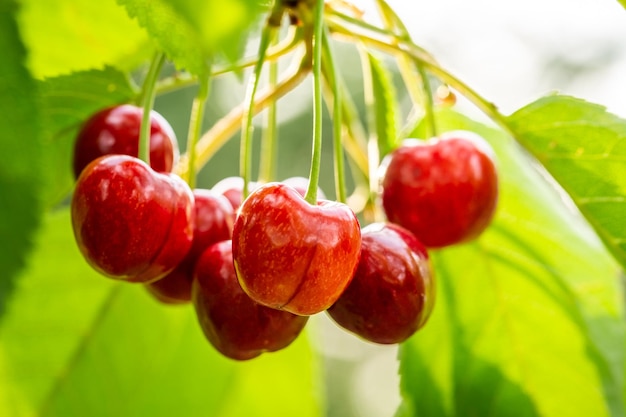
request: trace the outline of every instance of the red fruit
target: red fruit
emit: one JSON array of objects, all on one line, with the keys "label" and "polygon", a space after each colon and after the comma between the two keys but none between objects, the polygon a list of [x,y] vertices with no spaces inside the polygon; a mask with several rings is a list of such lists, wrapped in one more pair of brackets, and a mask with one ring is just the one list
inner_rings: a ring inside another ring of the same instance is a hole
[{"label": "red fruit", "polygon": [[210,190],[196,188],[193,192],[195,217],[192,246],[184,260],[171,272],[161,279],[147,285],[147,290],[163,303],[174,304],[189,302],[191,298],[191,286],[195,264],[198,258],[204,250],[213,244],[225,240],[230,240],[232,235],[234,211],[230,203],[225,197]]},{"label": "red fruit", "polygon": [[437,248],[471,240],[479,235],[489,224],[494,214],[498,196],[498,186],[497,173],[491,148],[482,138],[470,132],[458,131],[446,133],[428,141],[407,140],[390,155],[382,183],[382,204],[389,221],[400,225],[413,232],[418,239],[428,247]]},{"label": "red fruit", "polygon": [[238,360],[245,360],[253,358],[264,352],[272,352],[284,348],[294,341],[306,324],[308,317],[300,316],[262,306],[246,295],[239,285],[233,264],[232,249],[232,242],[228,240],[212,245],[201,256],[196,265],[193,284],[193,301],[199,322],[206,337],[215,348],[227,357]]},{"label": "red fruit", "polygon": [[396,225],[376,223],[362,229],[362,244],[361,255],[357,270],[352,281],[334,305],[328,309],[329,315],[342,327],[365,339],[376,343],[387,344],[399,343],[407,339],[425,324],[433,308],[435,290],[432,270],[425,247],[408,231]]},{"label": "red fruit", "polygon": [[[140,129],[143,109],[134,105],[126,104],[101,110],[88,119],[82,127],[75,142],[73,169],[76,178],[80,175],[81,171],[92,161],[101,156],[111,154],[122,154],[138,157],[138,152]],[[151,110],[150,119],[150,166],[158,172],[171,172],[178,156],[178,146],[175,134],[169,123],[157,112]]]},{"label": "red fruit", "polygon": [[124,155],[110,155],[99,158],[88,165],[78,179],[71,205],[72,223],[78,247],[89,264],[104,275],[116,279],[135,282],[149,282],[159,279],[175,268],[186,255],[191,245],[193,233],[193,194],[185,182],[173,174],[162,174],[156,172],[139,159]]},{"label": "red fruit", "polygon": [[311,315],[327,309],[334,303],[350,281],[358,262],[361,242],[359,224],[353,212],[344,204],[321,200],[316,207],[308,204],[297,191],[286,185],[278,183],[270,183],[256,189],[242,204],[233,230],[233,252],[236,271],[243,290],[253,299],[261,304],[301,315]]}]

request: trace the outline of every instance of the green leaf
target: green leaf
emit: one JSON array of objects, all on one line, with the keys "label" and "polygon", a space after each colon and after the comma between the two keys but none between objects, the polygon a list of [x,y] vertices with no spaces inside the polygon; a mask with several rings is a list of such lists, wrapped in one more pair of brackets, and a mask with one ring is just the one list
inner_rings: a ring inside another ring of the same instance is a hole
[{"label": "green leaf", "polygon": [[0,165],[0,242],[4,242],[0,254],[0,320],[4,312],[7,301],[15,286],[16,274],[23,268],[32,245],[32,237],[39,224],[40,218],[40,202],[37,197],[40,187],[41,174],[39,160],[41,153],[39,125],[39,114],[35,98],[36,85],[24,65],[26,55],[14,17],[15,8],[13,1],[0,1],[0,50],[2,54],[0,61],[0,112],[2,119],[0,126],[0,154],[2,158]]},{"label": "green leaf", "polygon": [[621,5],[625,8],[626,8],[626,0],[618,0]]},{"label": "green leaf", "polygon": [[622,400],[624,359],[624,339],[623,306],[619,278],[620,269],[582,219],[563,204],[559,194],[530,163],[526,155],[504,134],[447,111],[439,114],[438,123],[442,129],[466,129],[479,133],[493,144],[498,158],[501,190],[498,211],[493,223],[479,239],[471,243],[433,252],[438,288],[438,296],[432,320],[400,349],[401,388],[404,400],[397,416],[496,416],[501,417],[624,416]]},{"label": "green leaf", "polygon": [[608,113],[604,107],[571,97],[554,95],[543,98],[519,110],[508,118],[511,129],[517,139],[528,151],[532,153],[569,195],[609,249],[622,266],[626,266],[626,223],[623,219],[626,208],[626,174],[626,121]]},{"label": "green leaf", "polygon": [[221,52],[232,59],[239,53],[251,24],[258,19],[264,8],[260,0],[182,0],[178,1],[164,0],[117,0],[126,7],[129,15],[137,20],[157,42],[160,47],[177,66],[199,75],[207,75],[213,56]]},{"label": "green leaf", "polygon": [[124,70],[132,70],[150,56],[154,49],[150,44],[146,32],[137,25],[114,0],[101,0],[97,1],[87,0],[21,0],[22,7],[19,17],[20,29],[30,52],[29,66],[36,78],[51,77],[72,72],[112,65]]},{"label": "green leaf", "polygon": [[314,357],[305,334],[285,350],[240,363],[223,358],[204,339],[191,306],[169,306],[158,303],[140,285],[119,283],[98,275],[85,263],[75,245],[68,210],[63,210],[47,217],[32,264],[24,273],[0,331],[0,415],[15,417],[46,416],[78,417],[143,416],[299,416],[312,417],[321,415],[314,368]]},{"label": "green leaf", "polygon": [[398,143],[396,122],[397,122],[396,104],[397,102],[396,92],[389,72],[382,61],[369,52],[368,57],[371,79],[371,84],[375,117],[376,132],[378,143],[379,155],[381,159],[386,155],[397,147]]},{"label": "green leaf", "polygon": [[128,102],[135,97],[136,93],[125,74],[111,67],[107,67],[102,70],[91,70],[53,78],[46,79],[39,83],[41,107],[42,112],[44,145],[45,149],[43,164],[46,172],[45,181],[46,186],[43,191],[43,201],[46,206],[54,205],[67,196],[74,182],[72,170],[73,147],[76,135],[82,123],[90,116],[97,111],[112,105]]}]

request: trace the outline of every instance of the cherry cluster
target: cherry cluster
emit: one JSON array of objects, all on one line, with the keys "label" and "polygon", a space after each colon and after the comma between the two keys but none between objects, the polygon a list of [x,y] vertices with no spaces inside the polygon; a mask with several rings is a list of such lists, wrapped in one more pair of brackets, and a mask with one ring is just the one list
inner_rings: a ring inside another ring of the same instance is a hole
[{"label": "cherry cluster", "polygon": [[408,140],[384,159],[381,200],[388,222],[374,222],[362,228],[350,206],[327,200],[320,189],[316,206],[304,200],[309,179],[297,178],[263,184],[250,184],[251,194],[243,201],[243,179],[228,177],[210,189],[193,189],[172,171],[178,157],[177,140],[168,122],[153,110],[150,116],[150,166],[137,157],[142,109],[131,105],[122,105],[97,112],[82,128],[75,144],[74,169],[77,181],[71,204],[73,229],[78,246],[91,267],[113,279],[142,283],[155,298],[169,304],[192,302],[203,332],[214,347],[228,358],[243,360],[286,347],[299,335],[311,315],[326,311],[337,324],[368,341],[386,344],[403,342],[425,324],[434,306],[435,284],[427,248],[439,248],[473,239],[487,227],[494,213],[498,192],[496,170],[490,148],[481,138],[468,132],[451,132],[427,141]]}]

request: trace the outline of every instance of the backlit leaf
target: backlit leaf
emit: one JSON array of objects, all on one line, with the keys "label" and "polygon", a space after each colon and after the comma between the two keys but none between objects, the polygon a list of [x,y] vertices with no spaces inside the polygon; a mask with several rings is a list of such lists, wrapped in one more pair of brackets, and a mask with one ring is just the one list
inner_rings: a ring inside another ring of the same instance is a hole
[{"label": "backlit leaf", "polygon": [[191,306],[169,306],[158,303],[140,285],[120,283],[100,276],[87,265],[76,248],[68,210],[63,210],[47,217],[30,267],[24,272],[0,329],[0,415],[13,417],[50,416],[68,417],[153,416],[269,416],[297,416],[313,417],[322,415],[317,386],[316,362],[305,334],[285,350],[240,363],[222,357],[205,340]]},{"label": "backlit leaf", "polygon": [[401,347],[400,359],[401,385],[404,401],[398,416],[496,416],[500,417],[551,416],[621,416],[624,412],[622,401],[624,358],[624,330],[619,268],[580,216],[562,204],[559,193],[529,163],[528,157],[504,134],[445,111],[437,120],[442,129],[467,129],[479,133],[491,142],[498,156],[501,192],[498,211],[493,224],[479,239],[471,243],[433,252],[438,285],[438,297],[433,317],[426,327]]},{"label": "backlit leaf", "polygon": [[391,76],[381,60],[370,53],[367,54],[370,66],[370,72],[372,84],[373,102],[375,113],[376,134],[378,142],[379,154],[381,159],[387,154],[397,147],[397,130],[396,126],[397,120],[396,106],[397,100],[395,88],[392,82]]},{"label": "backlit leaf", "polygon": [[543,98],[519,110],[509,117],[508,121],[516,138],[527,150],[533,154],[569,195],[606,245],[622,266],[626,266],[626,223],[623,218],[626,211],[626,121],[608,113],[604,107],[571,97],[554,95]]},{"label": "backlit leaf", "polygon": [[39,127],[39,113],[35,99],[36,84],[25,67],[26,52],[20,38],[14,17],[15,7],[13,1],[0,1],[0,50],[2,54],[0,61],[0,114],[2,118],[0,125],[0,154],[2,158],[0,165],[0,242],[5,243],[0,253],[0,322],[15,284],[16,274],[23,268],[32,245],[32,237],[39,224],[40,218],[40,201],[37,195],[40,191],[42,170],[40,166],[41,146]]},{"label": "backlit leaf", "polygon": [[117,0],[126,7],[129,15],[137,20],[148,32],[161,48],[178,67],[196,74],[207,74],[214,55],[221,53],[233,59],[244,44],[247,31],[252,23],[256,21],[266,5],[259,0],[182,0],[178,1],[164,0]]},{"label": "backlit leaf", "polygon": [[134,69],[151,55],[154,49],[144,31],[127,15],[125,10],[113,0],[20,0],[21,5],[19,17],[20,28],[30,53],[29,66],[37,78],[49,77],[111,65],[124,70]]}]

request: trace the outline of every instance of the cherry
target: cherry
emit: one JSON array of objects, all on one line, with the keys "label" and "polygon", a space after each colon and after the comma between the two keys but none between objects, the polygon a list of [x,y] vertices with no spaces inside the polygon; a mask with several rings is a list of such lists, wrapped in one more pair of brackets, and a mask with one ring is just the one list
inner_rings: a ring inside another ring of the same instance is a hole
[{"label": "cherry", "polygon": [[340,326],[369,341],[382,344],[400,343],[409,337],[425,324],[432,310],[434,302],[434,290],[433,273],[426,250],[413,234],[397,225],[378,223],[374,223],[362,229],[362,244],[361,255],[357,270],[350,284],[332,307],[327,310],[329,314]]},{"label": "cherry", "polygon": [[361,244],[359,223],[350,208],[343,204],[322,200],[315,206],[308,204],[295,189],[280,183],[268,183],[254,190],[240,207],[233,231],[233,253],[236,271],[243,290],[253,299],[261,304],[301,315],[311,315],[324,310],[331,306],[349,283],[358,262]]},{"label": "cherry", "polygon": [[[75,178],[79,176],[81,171],[93,160],[101,156],[109,154],[123,154],[137,157],[138,153],[140,130],[143,109],[133,105],[126,104],[107,108],[96,113],[88,119],[82,127],[75,142],[73,167]],[[169,123],[157,111],[150,111],[150,166],[158,172],[171,172],[178,156],[178,146],[175,134]]]},{"label": "cherry", "polygon": [[107,155],[92,161],[79,176],[71,203],[72,224],[78,247],[89,264],[103,274],[111,278],[134,282],[149,282],[159,279],[174,269],[185,256],[191,246],[193,234],[193,195],[187,184],[176,175],[158,173],[139,159],[125,155]]},{"label": "cherry", "polygon": [[244,293],[239,284],[233,265],[232,242],[228,240],[217,243],[205,250],[198,260],[195,270],[193,285],[193,302],[200,325],[207,339],[217,350],[227,357],[238,360],[245,360],[253,358],[264,352],[272,352],[284,348],[294,341],[306,324],[308,317],[295,315],[290,313],[265,307],[257,303]]},{"label": "cherry", "polygon": [[428,247],[437,248],[471,240],[479,235],[489,224],[494,214],[498,196],[498,184],[496,168],[490,146],[478,135],[464,131],[453,131],[427,141],[407,140],[389,156],[383,165],[385,171],[382,183],[382,205],[389,221],[399,224],[414,233],[418,239]]},{"label": "cherry", "polygon": [[146,286],[149,292],[159,300],[165,303],[174,304],[189,302],[191,298],[191,286],[195,264],[198,258],[204,250],[213,244],[225,240],[230,240],[232,235],[234,211],[227,198],[210,190],[196,188],[193,192],[195,217],[192,246],[184,260],[171,272],[161,279],[151,283]]}]

